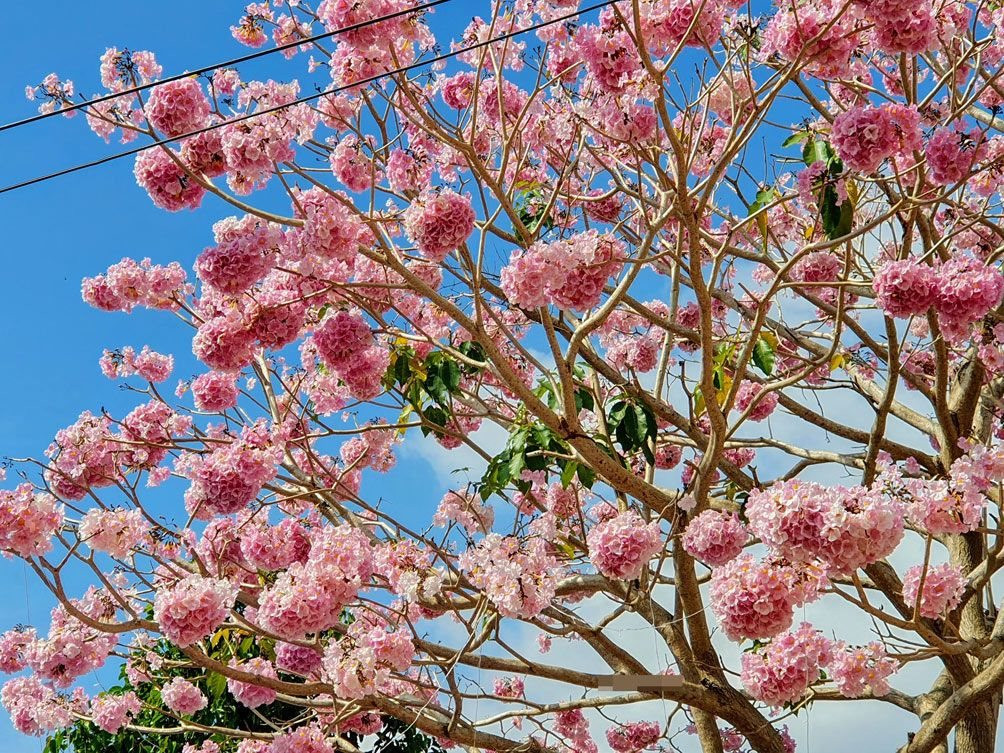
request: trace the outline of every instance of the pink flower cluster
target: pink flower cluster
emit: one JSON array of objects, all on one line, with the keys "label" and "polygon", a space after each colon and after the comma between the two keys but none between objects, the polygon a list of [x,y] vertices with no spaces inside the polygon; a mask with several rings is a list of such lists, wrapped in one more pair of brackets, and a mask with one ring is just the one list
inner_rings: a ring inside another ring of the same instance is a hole
[{"label": "pink flower cluster", "polygon": [[878,107],[866,106],[853,107],[838,115],[834,120],[832,128],[832,142],[840,158],[850,169],[865,173],[871,173],[877,170],[883,161],[895,155],[907,153],[921,148],[920,116],[916,109],[897,104],[885,104]]},{"label": "pink flower cluster", "polygon": [[141,711],[143,705],[135,692],[129,691],[120,695],[103,694],[94,699],[91,704],[91,715],[94,722],[99,728],[113,735],[128,723],[130,719]]},{"label": "pink flower cluster", "polygon": [[938,295],[934,305],[942,325],[946,330],[959,331],[978,321],[999,304],[1004,293],[1004,276],[999,269],[985,264],[972,256],[958,253],[940,267]]},{"label": "pink flower cluster", "polygon": [[459,564],[470,576],[472,583],[484,592],[503,616],[533,618],[550,605],[561,575],[561,568],[552,553],[549,543],[537,537],[524,542],[513,536],[504,537],[491,532],[476,546],[468,549],[459,556]]},{"label": "pink flower cluster", "polygon": [[[227,686],[229,691],[237,701],[248,708],[253,709],[273,702],[277,695],[277,690],[252,681],[243,681],[228,677]],[[272,663],[261,657],[255,657],[243,662],[231,659],[228,666],[259,678],[265,678],[275,680],[279,678]]]},{"label": "pink flower cluster", "polygon": [[313,648],[283,642],[276,642],[276,664],[277,668],[308,678],[318,676],[322,665],[322,654]]},{"label": "pink flower cluster", "polygon": [[105,350],[100,361],[100,366],[103,374],[111,379],[118,378],[126,378],[133,375],[137,375],[152,383],[157,383],[165,381],[169,378],[174,364],[173,356],[161,354],[151,350],[148,346],[144,346],[138,355],[132,347],[126,346],[120,350],[114,351]]},{"label": "pink flower cluster", "polygon": [[524,681],[520,677],[510,676],[511,677],[495,678],[493,685],[493,693],[501,698],[516,699],[524,697],[525,691]]},{"label": "pink flower cluster", "polygon": [[923,314],[937,301],[940,276],[935,268],[912,259],[888,261],[874,276],[873,285],[876,295],[876,304],[890,316],[902,318]]},{"label": "pink flower cluster", "polygon": [[[51,622],[48,636],[25,645],[23,653],[25,663],[42,679],[50,681],[57,687],[67,687],[77,678],[102,666],[117,643],[117,637],[115,633],[103,632],[89,626],[69,613],[64,605],[58,605],[51,611]],[[71,600],[71,605],[91,619],[107,623],[114,615],[115,610],[107,595],[92,588],[80,600]]]},{"label": "pink flower cluster", "polygon": [[608,277],[619,273],[625,253],[623,243],[610,234],[601,235],[594,229],[551,243],[537,242],[528,249],[516,251],[501,272],[501,286],[512,303],[527,308],[553,305],[560,309],[586,310],[597,305]]},{"label": "pink flower cluster", "polygon": [[407,236],[425,257],[433,261],[442,262],[448,254],[460,247],[473,232],[476,217],[469,197],[460,195],[448,189],[425,192],[412,202],[403,214],[404,228]]},{"label": "pink flower cluster", "polygon": [[805,70],[812,75],[833,78],[849,77],[851,60],[860,42],[854,14],[840,12],[841,6],[829,0],[815,0],[797,3],[791,0],[781,3],[765,29],[760,54],[764,60],[775,54],[787,61],[799,61],[805,64]]},{"label": "pink flower cluster", "polygon": [[661,735],[661,726],[655,722],[645,722],[630,722],[621,726],[609,728],[606,732],[606,738],[611,748],[617,753],[638,753],[655,745]]},{"label": "pink flower cluster", "polygon": [[307,560],[303,563],[295,562],[279,575],[275,583],[261,596],[257,619],[265,628],[284,638],[299,639],[306,635],[328,629],[337,624],[343,607],[355,598],[361,588],[367,584],[373,572],[373,552],[368,538],[360,531],[347,525],[323,528],[316,534]]},{"label": "pink flower cluster", "polygon": [[749,533],[736,514],[710,510],[705,510],[689,522],[681,542],[686,552],[692,556],[713,567],[721,566],[739,555],[749,540]]},{"label": "pink flower cluster", "polygon": [[898,500],[886,497],[881,492],[857,487],[824,486],[811,482],[790,480],[774,484],[766,490],[757,490],[750,494],[745,510],[752,530],[766,544],[782,556],[797,561],[821,560],[836,572],[845,573],[875,562],[892,552],[901,540],[904,528],[905,506]]},{"label": "pink flower cluster", "polygon": [[368,324],[361,314],[342,310],[327,316],[315,331],[312,340],[324,364],[344,380],[354,394],[363,399],[372,398],[382,390],[379,383],[390,361],[386,349],[377,345]]},{"label": "pink flower cluster", "polygon": [[273,264],[273,256],[282,241],[282,233],[278,226],[251,215],[246,215],[242,218],[231,217],[218,222],[212,227],[217,245],[205,249],[196,260],[195,268],[200,280],[225,295],[237,295],[246,291],[263,279]]},{"label": "pink flower cluster", "polygon": [[146,541],[150,524],[139,509],[108,509],[92,508],[83,517],[78,528],[79,538],[94,550],[103,552],[115,558],[123,558]]},{"label": "pink flower cluster", "polygon": [[887,678],[899,669],[899,663],[888,657],[884,648],[880,643],[874,642],[862,647],[849,647],[843,641],[832,645],[830,658],[827,668],[833,681],[842,695],[849,698],[857,698],[863,696],[869,687],[873,695],[880,696],[887,694],[891,690]]},{"label": "pink flower cluster", "polygon": [[229,581],[204,577],[192,574],[170,586],[163,587],[158,591],[154,604],[154,619],[158,622],[160,630],[171,642],[180,647],[186,647],[212,634],[226,619],[236,599],[238,588]]},{"label": "pink flower cluster", "polygon": [[773,413],[779,401],[778,391],[764,392],[763,386],[755,382],[744,381],[740,386],[736,394],[735,403],[736,410],[743,412],[752,406],[748,418],[753,421],[763,421]]},{"label": "pink flower cluster", "polygon": [[181,677],[174,677],[161,687],[161,696],[167,708],[175,713],[183,715],[191,715],[201,710],[207,706],[208,700],[201,690],[191,682]]},{"label": "pink flower cluster", "polygon": [[269,753],[333,753],[333,747],[327,742],[326,737],[319,724],[314,723],[297,727],[292,730],[279,735],[273,740],[269,748]]},{"label": "pink flower cluster", "polygon": [[356,620],[350,627],[346,636],[329,643],[323,657],[323,677],[333,684],[336,697],[347,699],[359,699],[387,688],[394,672],[404,672],[409,668],[414,657],[415,649],[410,635],[403,628],[389,629],[388,625],[371,622],[368,616]]},{"label": "pink flower cluster", "polygon": [[349,263],[355,260],[359,246],[368,242],[371,233],[351,208],[351,200],[344,194],[339,192],[333,195],[318,188],[312,188],[297,195],[297,215],[302,217],[304,224],[301,228],[292,228],[286,231],[283,242],[283,253],[291,260],[308,260],[316,257],[322,260],[331,260]]},{"label": "pink flower cluster", "polygon": [[787,703],[794,703],[800,699],[811,685],[820,679],[820,668],[831,660],[831,642],[808,623],[803,622],[798,628],[774,638],[766,648],[758,652],[745,652],[741,658],[741,674],[742,682],[752,697],[773,707],[780,707]]},{"label": "pink flower cluster", "polygon": [[193,482],[185,494],[186,510],[205,520],[216,514],[226,515],[239,511],[254,499],[264,484],[275,477],[277,464],[281,461],[283,449],[261,423],[244,428],[240,438],[234,439],[203,456],[184,456],[177,466]]},{"label": "pink flower cluster", "polygon": [[469,534],[480,533],[488,533],[491,529],[494,522],[494,509],[484,503],[477,494],[463,494],[451,490],[444,495],[439,504],[433,519],[433,524],[439,526],[445,526],[452,522],[459,523]]},{"label": "pink flower cluster", "polygon": [[240,551],[249,564],[260,570],[271,571],[283,569],[295,562],[305,562],[312,545],[306,528],[297,518],[285,517],[277,525],[271,526],[264,522],[254,522],[241,526]]},{"label": "pink flower cluster", "polygon": [[713,570],[709,591],[712,608],[726,636],[735,642],[749,638],[761,639],[772,637],[789,628],[792,622],[794,605],[815,599],[825,578],[802,567],[797,570],[769,560],[755,560],[751,554],[742,554]]},{"label": "pink flower cluster", "polygon": [[134,166],[134,174],[137,184],[146,190],[155,206],[170,211],[178,211],[182,209],[195,209],[200,206],[205,190],[185,169],[181,155],[165,146],[148,149],[138,154]]},{"label": "pink flower cluster", "polygon": [[194,402],[197,409],[209,412],[221,412],[237,405],[239,396],[239,389],[237,383],[237,374],[230,372],[210,371],[195,378],[190,384]]},{"label": "pink flower cluster", "polygon": [[977,126],[965,131],[963,126],[957,124],[951,127],[937,129],[928,141],[925,154],[931,179],[938,184],[947,186],[965,181],[972,170],[974,164],[982,158],[985,146],[983,134]]},{"label": "pink flower cluster", "polygon": [[0,672],[11,674],[22,671],[27,665],[24,653],[26,648],[37,640],[37,632],[32,628],[14,628],[0,635]]},{"label": "pink flower cluster", "polygon": [[149,259],[143,259],[140,263],[125,257],[121,262],[111,266],[104,275],[83,279],[82,292],[84,301],[102,310],[131,312],[135,306],[173,310],[178,307],[178,299],[191,292],[191,288],[186,282],[185,272],[179,264],[174,262],[166,266],[153,265]]},{"label": "pink flower cluster", "polygon": [[874,23],[875,44],[883,51],[893,55],[902,53],[913,54],[927,52],[937,45],[938,25],[933,4],[914,0],[871,0],[864,4],[868,19]]},{"label": "pink flower cluster", "polygon": [[959,604],[968,582],[957,566],[948,563],[926,567],[917,565],[908,568],[904,575],[902,584],[903,598],[909,607],[919,603],[919,613],[924,617],[935,619],[942,618]]},{"label": "pink flower cluster", "polygon": [[14,728],[23,734],[38,736],[69,726],[72,719],[70,708],[62,702],[51,688],[43,684],[36,677],[24,676],[11,679],[0,689],[0,701],[8,712]]},{"label": "pink flower cluster", "polygon": [[31,483],[23,483],[13,490],[0,490],[0,548],[7,557],[12,552],[23,557],[28,557],[44,555],[52,549],[52,537],[62,527],[64,516],[63,508],[53,496],[45,493],[34,493]]},{"label": "pink flower cluster", "polygon": [[202,128],[208,124],[210,113],[210,105],[196,77],[188,77],[176,81],[172,81],[157,85],[150,92],[146,107],[146,115],[151,126],[169,137],[177,137]]},{"label": "pink flower cluster", "polygon": [[663,537],[657,522],[646,523],[634,510],[628,510],[595,525],[586,537],[591,561],[604,576],[617,579],[632,580],[639,577],[651,558],[663,548]]},{"label": "pink flower cluster", "polygon": [[572,709],[564,711],[560,711],[555,714],[555,732],[566,739],[571,749],[579,753],[597,753],[598,749],[589,732],[589,725],[581,709]]}]

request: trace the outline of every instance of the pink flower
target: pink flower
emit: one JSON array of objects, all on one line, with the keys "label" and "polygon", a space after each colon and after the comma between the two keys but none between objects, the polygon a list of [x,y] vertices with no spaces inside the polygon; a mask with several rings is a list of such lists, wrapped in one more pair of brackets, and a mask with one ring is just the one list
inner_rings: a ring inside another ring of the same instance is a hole
[{"label": "pink flower", "polygon": [[250,364],[254,357],[256,345],[254,336],[240,317],[230,314],[209,319],[200,325],[193,339],[193,354],[211,368],[219,371],[234,372]]},{"label": "pink flower", "polygon": [[607,740],[611,748],[618,753],[637,753],[655,745],[661,735],[661,726],[655,722],[631,722],[624,725],[608,729],[606,733]]},{"label": "pink flower", "polygon": [[887,694],[890,690],[887,678],[896,672],[899,666],[897,662],[887,656],[884,648],[880,643],[874,642],[862,647],[850,648],[843,641],[832,645],[832,655],[826,667],[841,694],[849,698],[857,698],[863,696],[869,687],[873,695],[880,696]]},{"label": "pink flower", "polygon": [[609,234],[601,235],[594,230],[590,230],[552,243],[537,242],[528,249],[515,251],[501,273],[501,286],[512,303],[527,308],[534,308],[550,304],[562,309],[585,310],[598,304],[608,278],[619,273],[625,253],[623,243]]},{"label": "pink flower", "polygon": [[40,682],[36,677],[23,676],[10,679],[0,690],[0,700],[10,715],[12,724],[16,730],[27,735],[41,736],[58,729],[68,727],[72,720],[70,708],[58,698],[53,690]]},{"label": "pink flower", "polygon": [[469,197],[460,195],[448,189],[437,192],[426,192],[416,199],[404,213],[404,228],[409,239],[416,244],[420,252],[426,257],[434,261],[441,262],[448,254],[461,246],[474,230],[475,214]]},{"label": "pink flower", "polygon": [[748,418],[753,421],[763,421],[773,413],[779,401],[778,392],[774,391],[764,393],[764,387],[756,382],[744,381],[740,386],[736,394],[735,405],[736,410],[744,412],[752,405]]},{"label": "pink flower", "polygon": [[213,579],[191,574],[171,586],[162,588],[157,594],[154,604],[154,619],[158,622],[160,630],[171,642],[180,647],[186,647],[212,634],[226,619],[236,599],[238,587],[228,581]]},{"label": "pink flower", "polygon": [[196,272],[202,281],[224,294],[235,295],[245,292],[262,279],[272,267],[274,254],[277,250],[282,237],[279,227],[250,215],[240,219],[231,217],[216,223],[213,227],[217,245],[205,249],[199,256],[195,264]]},{"label": "pink flower", "polygon": [[725,634],[734,642],[750,638],[762,639],[772,637],[787,629],[792,624],[794,599],[790,580],[785,572],[767,562],[757,561],[750,554],[742,554],[712,572],[710,591],[711,606]]},{"label": "pink flower", "polygon": [[953,127],[937,129],[930,138],[926,150],[927,163],[932,181],[941,185],[950,185],[964,181],[969,175],[974,165],[982,156],[985,146],[981,131],[975,127],[967,131],[958,122]]},{"label": "pink flower", "polygon": [[578,753],[597,753],[598,749],[589,732],[589,724],[581,709],[570,709],[564,711],[560,711],[555,714],[555,732],[565,738]]},{"label": "pink flower", "polygon": [[147,539],[150,524],[139,509],[128,510],[124,509],[106,510],[94,508],[87,512],[81,521],[78,530],[80,538],[94,550],[104,552],[115,558],[124,558]]},{"label": "pink flower", "polygon": [[312,648],[284,642],[276,642],[276,664],[277,668],[305,677],[313,677],[319,675],[322,663],[322,654]]},{"label": "pink flower", "polygon": [[370,622],[368,617],[353,621],[346,637],[329,643],[323,658],[323,676],[333,684],[335,695],[340,698],[357,699],[380,692],[382,688],[387,688],[392,678],[392,672],[405,672],[411,664],[415,650],[410,634],[400,627],[390,630],[388,625]]},{"label": "pink flower", "polygon": [[[228,677],[227,682],[228,690],[238,702],[247,707],[253,709],[273,702],[277,694],[276,690],[256,683],[252,681],[245,682]],[[274,666],[264,658],[256,657],[243,662],[231,659],[227,666],[261,678],[278,679]]]},{"label": "pink flower", "polygon": [[[909,607],[917,603],[919,594],[919,612],[922,616],[932,619],[942,618],[959,604],[968,581],[959,568],[949,563],[927,567],[926,572],[923,565],[911,566],[904,574],[902,586],[904,600]],[[924,584],[921,591],[921,579]]]},{"label": "pink flower", "polygon": [[299,639],[310,633],[316,633],[338,624],[343,607],[355,598],[361,588],[365,586],[373,572],[373,556],[369,541],[363,533],[346,525],[323,529],[318,533],[306,563],[295,562],[279,575],[273,585],[261,596],[257,619],[267,629],[284,638]]},{"label": "pink flower", "polygon": [[1004,288],[1004,275],[998,269],[988,266],[971,256],[957,253],[938,270],[938,291],[934,306],[945,326],[956,328],[965,327],[979,320],[1000,303]]},{"label": "pink flower", "polygon": [[0,672],[11,674],[22,671],[27,665],[24,653],[26,647],[37,640],[36,631],[32,628],[15,628],[0,634]]},{"label": "pink flower", "polygon": [[191,715],[207,706],[208,700],[199,688],[184,678],[174,677],[161,688],[161,696],[166,706],[175,713],[183,715]]},{"label": "pink flower", "polygon": [[767,647],[757,652],[745,652],[741,658],[742,670],[741,675],[743,684],[754,698],[775,708],[799,701],[811,685],[819,680],[821,667],[830,660],[831,642],[808,623],[803,622],[797,629],[774,638]]},{"label": "pink flower", "polygon": [[902,318],[923,314],[935,303],[938,294],[939,274],[935,268],[912,259],[906,259],[886,262],[873,278],[873,285],[876,295],[876,304],[890,316]]},{"label": "pink flower", "polygon": [[52,549],[52,536],[62,527],[64,516],[63,508],[53,496],[45,493],[35,494],[30,483],[23,483],[14,490],[0,490],[0,548],[7,557],[11,551],[23,557],[28,557],[44,555]]},{"label": "pink flower", "polygon": [[916,110],[902,105],[883,105],[879,107],[854,107],[840,114],[835,118],[832,129],[832,142],[839,156],[850,169],[865,173],[871,173],[877,170],[883,161],[894,155],[921,148],[921,137],[919,127],[919,116]]},{"label": "pink flower", "polygon": [[170,138],[198,130],[207,125],[210,114],[210,105],[196,77],[190,77],[157,85],[150,92],[146,108],[147,117],[151,126]]},{"label": "pink flower", "polygon": [[116,734],[135,715],[142,709],[142,703],[134,692],[130,691],[120,695],[103,694],[94,699],[91,705],[91,714],[94,722],[98,727],[111,734]]},{"label": "pink flower", "polygon": [[587,539],[591,561],[602,574],[610,578],[630,580],[638,578],[650,559],[663,548],[664,541],[657,522],[645,523],[636,511],[629,510],[619,514],[615,517],[597,524],[588,534]]},{"label": "pink flower", "polygon": [[236,406],[238,401],[239,393],[237,382],[238,374],[230,372],[211,371],[197,377],[192,381],[191,386],[195,406],[200,410],[211,412],[220,412]]},{"label": "pink flower", "polygon": [[278,735],[271,744],[270,753],[333,753],[333,747],[327,742],[326,737],[319,724],[303,725],[283,734]]},{"label": "pink flower", "polygon": [[178,211],[182,209],[195,209],[200,206],[205,190],[181,167],[175,161],[172,155],[180,161],[180,156],[164,147],[153,147],[138,154],[135,162],[134,173],[138,185],[146,190],[155,205],[169,211]]},{"label": "pink flower", "polygon": [[704,510],[688,524],[682,540],[683,547],[692,556],[713,567],[722,565],[738,556],[749,539],[749,533],[735,513],[727,513],[714,510]]},{"label": "pink flower", "polygon": [[462,553],[459,558],[459,564],[477,588],[482,589],[503,616],[534,618],[549,605],[554,597],[561,570],[547,543],[536,537],[524,542],[513,536],[503,537],[495,533],[489,533],[482,542]]},{"label": "pink flower", "polygon": [[348,370],[352,360],[373,344],[373,336],[369,326],[361,314],[342,310],[326,317],[319,328],[314,332],[313,339],[319,353],[325,364],[336,371]]}]

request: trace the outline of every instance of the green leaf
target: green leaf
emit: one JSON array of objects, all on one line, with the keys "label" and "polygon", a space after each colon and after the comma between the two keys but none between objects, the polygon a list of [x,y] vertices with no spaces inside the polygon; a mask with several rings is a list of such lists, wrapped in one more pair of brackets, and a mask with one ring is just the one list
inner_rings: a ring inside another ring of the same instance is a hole
[{"label": "green leaf", "polygon": [[802,143],[811,136],[809,130],[801,130],[787,137],[782,143],[782,147],[788,147],[798,143]]},{"label": "green leaf", "polygon": [[834,155],[832,148],[828,142],[820,140],[807,141],[803,149],[803,161],[808,166],[820,161],[829,161]]},{"label": "green leaf", "polygon": [[[434,406],[430,406],[423,410],[423,416],[426,420],[435,425],[441,427],[446,427],[449,416],[443,409]],[[424,426],[422,428],[426,435],[431,431],[430,427]]]},{"label": "green leaf", "polygon": [[771,344],[763,338],[759,338],[754,346],[752,356],[752,360],[755,366],[767,376],[772,374],[775,363],[776,354]]},{"label": "green leaf", "polygon": [[575,461],[568,461],[562,471],[560,477],[560,481],[563,488],[567,488],[576,474],[578,469],[578,463]]},{"label": "green leaf", "polygon": [[585,465],[579,464],[576,470],[576,474],[581,484],[587,489],[591,489],[595,482],[595,471],[591,468]]},{"label": "green leaf", "polygon": [[226,678],[222,674],[210,672],[206,679],[206,686],[211,697],[215,699],[222,696],[226,689]]},{"label": "green leaf", "polygon": [[395,362],[393,371],[396,382],[402,386],[406,384],[412,373],[410,359],[406,353],[399,353]]},{"label": "green leaf", "polygon": [[843,236],[851,231],[853,224],[853,203],[847,198],[838,205],[838,196],[835,188],[828,184],[824,187],[820,210],[823,229],[829,239],[833,239]]},{"label": "green leaf", "polygon": [[461,370],[459,364],[451,359],[447,359],[441,364],[439,374],[450,394],[458,391],[461,380]]}]

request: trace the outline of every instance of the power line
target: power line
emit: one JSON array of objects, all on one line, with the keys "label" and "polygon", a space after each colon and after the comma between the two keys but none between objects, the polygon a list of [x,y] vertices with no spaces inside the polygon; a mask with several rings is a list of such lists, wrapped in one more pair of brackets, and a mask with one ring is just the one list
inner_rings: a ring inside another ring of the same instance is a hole
[{"label": "power line", "polygon": [[613,4],[616,0],[604,0],[571,13],[497,36],[459,49],[362,79],[352,83],[296,99],[285,104],[246,114],[170,138],[154,141],[148,144],[21,182],[0,188],[0,195],[5,193],[104,164],[122,158],[135,155],[152,148],[168,144],[213,130],[276,112],[283,109],[315,100],[321,97],[366,85],[388,76],[408,72],[414,69],[452,58],[460,54],[471,51],[549,26],[569,20],[575,17]]},{"label": "power line", "polygon": [[26,125],[51,117],[64,114],[143,91],[159,85],[210,72],[218,69],[241,64],[258,58],[317,41],[355,31],[409,14],[423,11],[445,3],[451,0],[431,0],[424,4],[353,24],[334,30],[304,38],[208,66],[178,74],[156,81],[69,105],[60,109],[42,113],[0,126],[0,132]]}]

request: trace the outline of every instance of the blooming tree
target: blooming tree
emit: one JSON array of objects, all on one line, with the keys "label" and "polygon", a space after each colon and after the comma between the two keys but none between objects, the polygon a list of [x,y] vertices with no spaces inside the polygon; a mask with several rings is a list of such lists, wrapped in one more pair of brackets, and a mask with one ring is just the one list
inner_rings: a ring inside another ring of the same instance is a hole
[{"label": "blooming tree", "polygon": [[[169,391],[172,357],[136,343],[101,358],[103,373],[134,385],[137,406],[122,417],[86,409],[0,497],[0,550],[23,559],[58,600],[49,627],[15,628],[0,636],[0,669],[14,674],[0,694],[19,731],[42,736],[87,718],[107,733],[184,733],[187,753],[326,753],[356,750],[361,737],[393,722],[465,751],[794,750],[788,718],[810,704],[814,714],[865,702],[912,718],[906,753],[993,751],[1004,670],[1004,624],[992,595],[1004,545],[999,508],[1004,478],[1004,277],[1000,269],[1004,137],[998,134],[1004,9],[955,1],[777,0],[773,7],[722,0],[622,0],[587,10],[575,0],[518,0],[485,7],[449,48],[437,45],[434,16],[400,0],[325,0],[250,4],[230,32],[250,48],[274,41],[307,69],[303,81],[247,80],[235,69],[165,81],[153,53],[108,49],[99,68],[110,99],[78,108],[98,136],[160,141],[135,156],[135,180],[164,211],[228,206],[190,275],[178,262],[122,259],[83,283],[83,300],[110,313],[157,308],[188,324],[203,373]],[[437,501],[403,478],[393,499],[374,493],[405,442],[481,460]],[[75,681],[120,656],[129,685],[90,698]],[[28,92],[53,113],[75,104],[73,84],[53,74]],[[603,691],[605,676],[674,674],[663,690]],[[230,727],[211,712],[222,693],[259,721]],[[656,656],[623,639],[626,619],[655,641]],[[93,583],[84,593],[67,591],[70,572]]]}]

